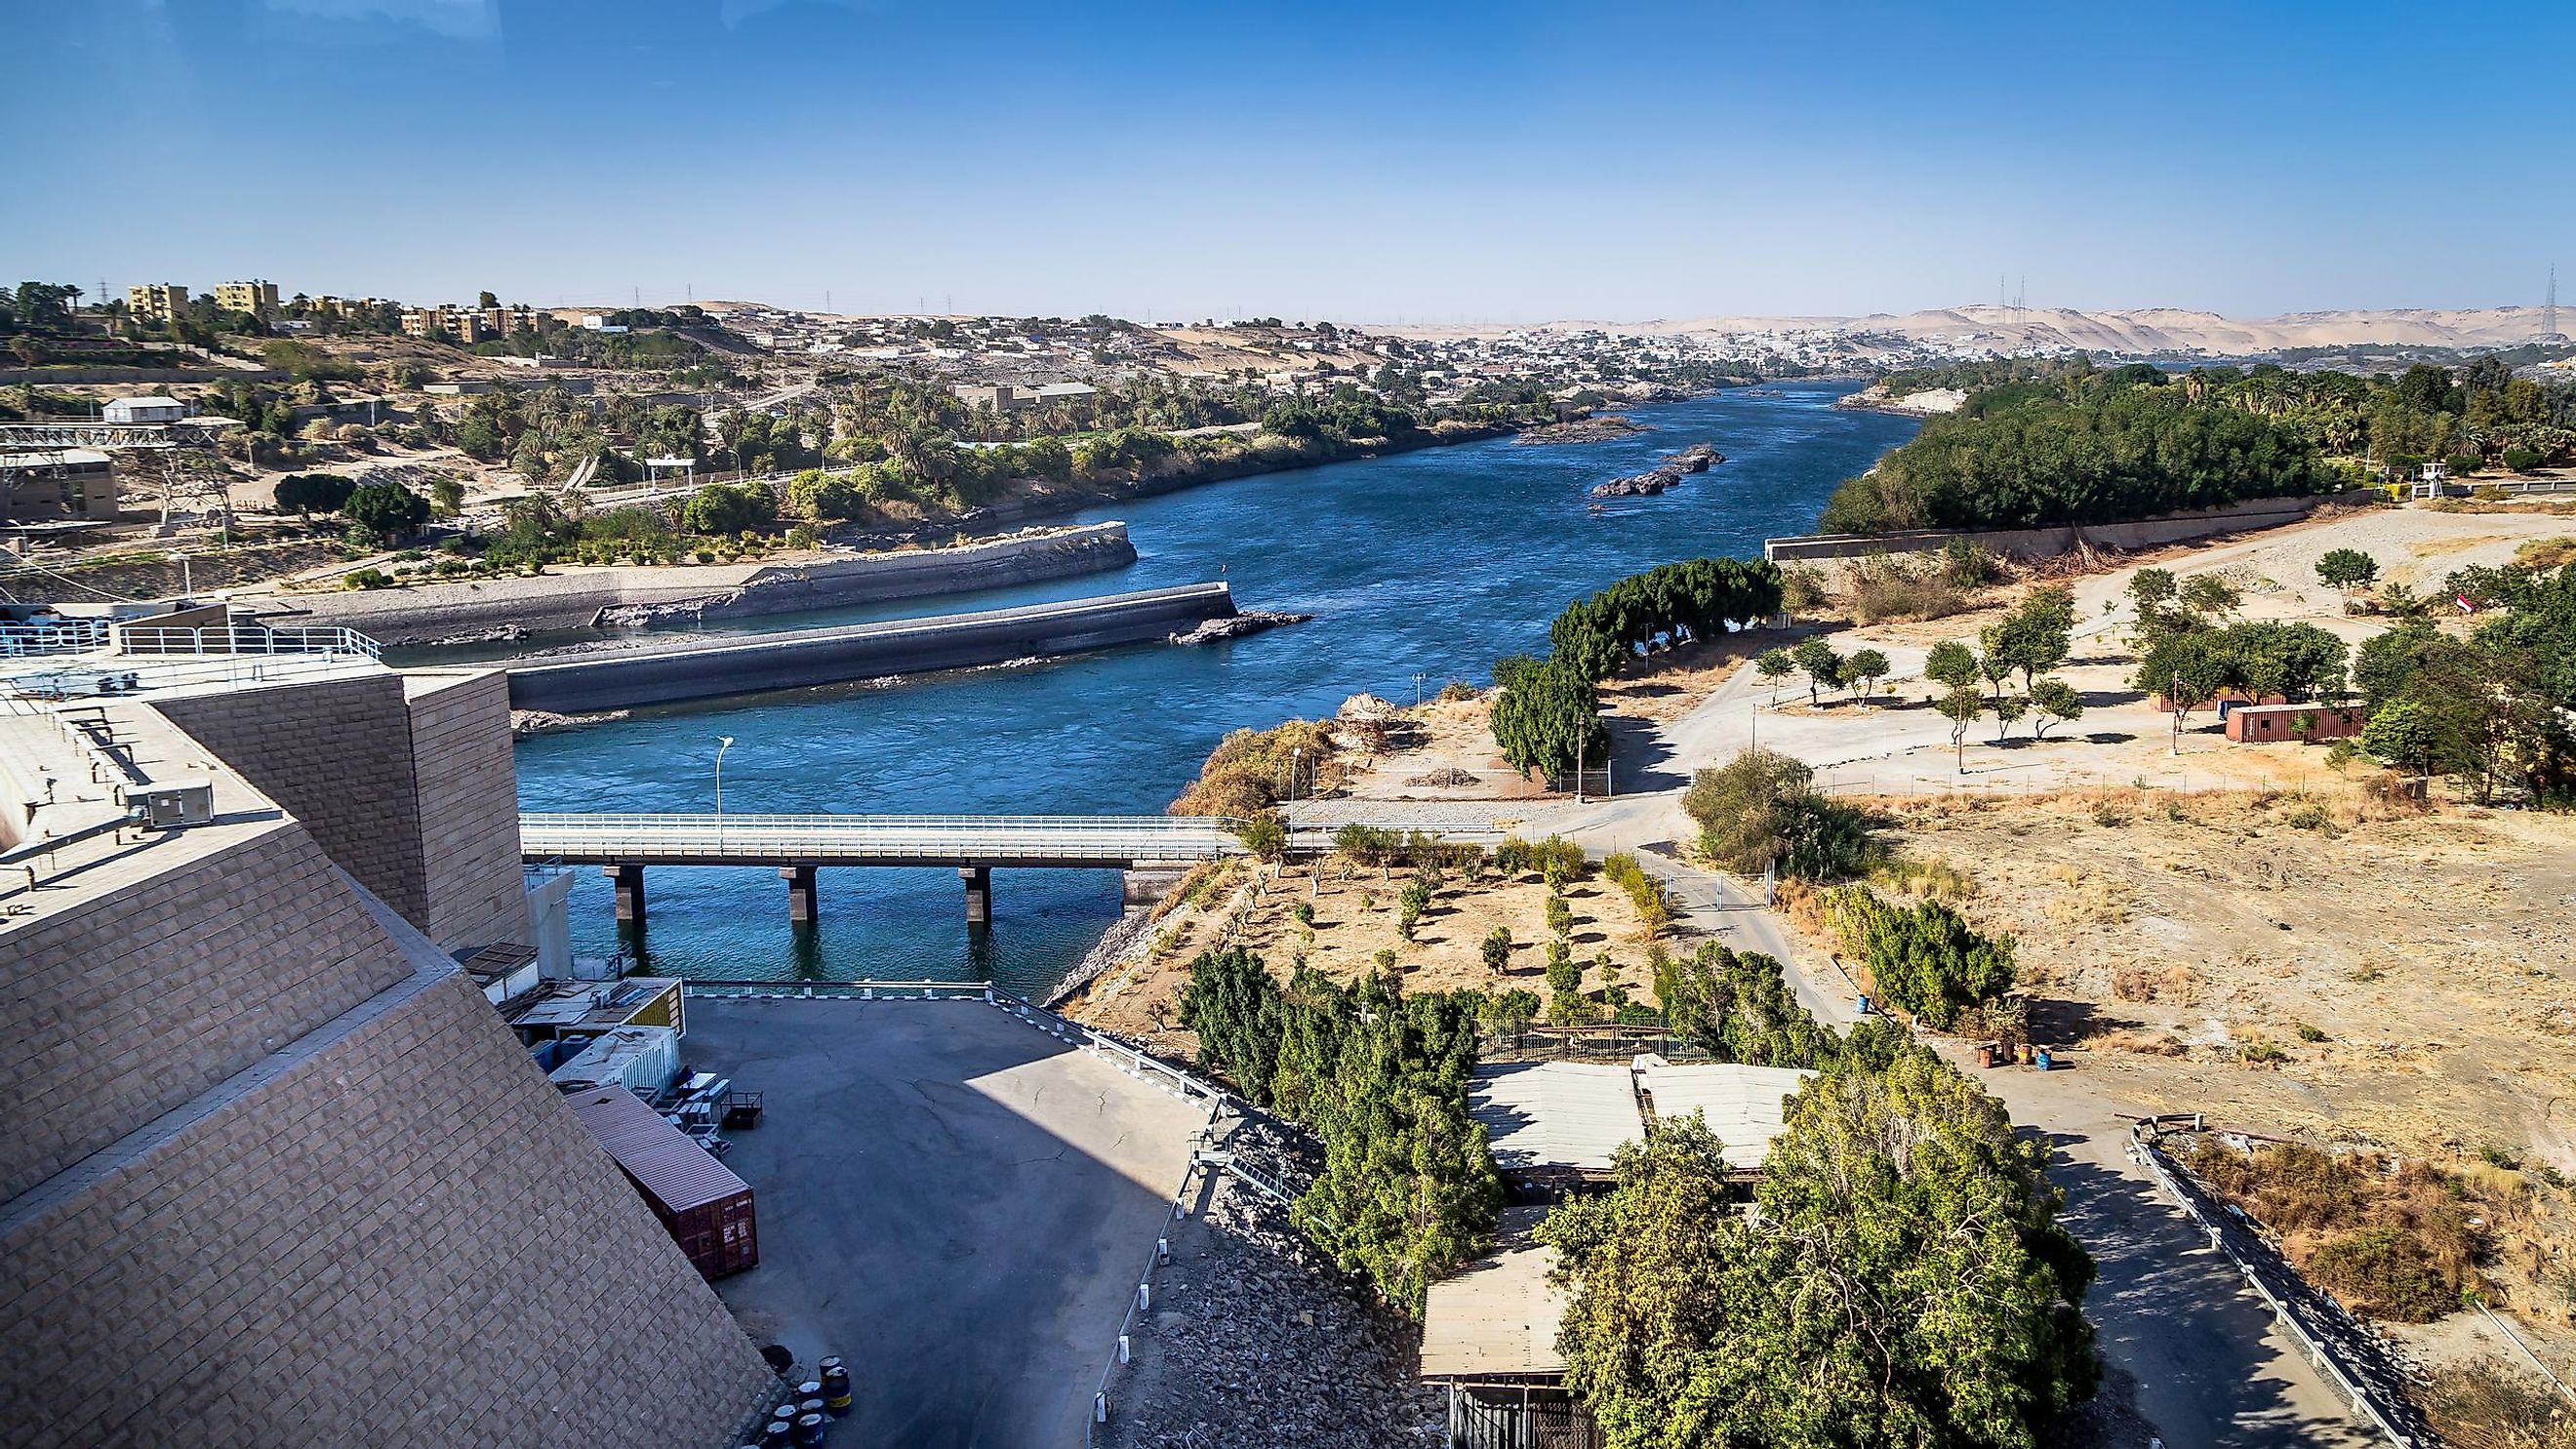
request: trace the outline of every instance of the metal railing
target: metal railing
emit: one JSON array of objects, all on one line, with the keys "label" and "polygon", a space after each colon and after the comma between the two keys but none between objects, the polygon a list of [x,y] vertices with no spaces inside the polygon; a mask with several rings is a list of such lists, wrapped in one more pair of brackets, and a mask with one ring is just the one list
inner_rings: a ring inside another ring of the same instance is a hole
[{"label": "metal railing", "polygon": [[64,619],[56,622],[0,624],[0,657],[31,657],[92,652],[109,646],[112,636],[109,621],[102,619]]},{"label": "metal railing", "polygon": [[2409,1406],[2381,1404],[2380,1395],[2361,1385],[2362,1371],[2345,1363],[2343,1355],[2310,1330],[2300,1309],[2274,1292],[2262,1271],[2239,1251],[2230,1234],[2201,1207],[2197,1190],[2184,1184],[2182,1169],[2169,1161],[2142,1124],[2132,1134],[2129,1156],[2150,1174],[2273,1312],[2278,1323],[2313,1365],[2350,1404],[2354,1413],[2367,1421],[2399,1449],[2417,1449],[2425,1441],[2399,1427],[2400,1420],[2409,1418]]},{"label": "metal railing", "polygon": [[126,625],[115,630],[117,651],[130,655],[254,655],[349,654],[380,659],[381,646],[370,637],[347,627],[274,627],[254,625],[183,627]]},{"label": "metal railing", "polygon": [[919,860],[928,863],[1028,860],[1124,865],[1143,860],[1195,861],[1242,850],[1229,821],[1208,817],[1085,817],[926,815],[915,816],[727,815],[522,815],[520,825],[523,856],[598,863],[867,862]]}]

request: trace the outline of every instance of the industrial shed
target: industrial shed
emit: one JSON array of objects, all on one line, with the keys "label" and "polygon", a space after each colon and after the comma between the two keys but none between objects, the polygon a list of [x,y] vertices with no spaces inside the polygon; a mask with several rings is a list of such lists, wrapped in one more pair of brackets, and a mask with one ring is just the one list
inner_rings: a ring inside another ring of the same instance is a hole
[{"label": "industrial shed", "polygon": [[1725,1147],[1728,1167],[1741,1170],[1757,1169],[1766,1158],[1770,1141],[1784,1129],[1784,1099],[1794,1094],[1812,1073],[1789,1069],[1726,1064],[1648,1065],[1638,1071],[1639,1080],[1657,1122],[1683,1117],[1697,1110]]},{"label": "industrial shed", "polygon": [[1508,1178],[1603,1177],[1609,1173],[1612,1151],[1621,1144],[1642,1138],[1643,1125],[1630,1065],[1551,1061],[1534,1063],[1493,1063],[1476,1069],[1467,1093],[1470,1113],[1485,1128],[1496,1165]]},{"label": "industrial shed", "polygon": [[568,1099],[577,1117],[625,1174],[704,1278],[712,1279],[756,1265],[759,1259],[752,1188],[704,1149],[623,1086],[582,1091]]}]

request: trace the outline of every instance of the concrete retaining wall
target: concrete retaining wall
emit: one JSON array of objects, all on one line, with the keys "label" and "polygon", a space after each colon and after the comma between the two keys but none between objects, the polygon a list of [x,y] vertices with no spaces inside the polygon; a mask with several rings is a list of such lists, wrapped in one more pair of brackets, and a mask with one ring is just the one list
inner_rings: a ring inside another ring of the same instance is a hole
[{"label": "concrete retaining wall", "polygon": [[807,563],[605,568],[568,573],[416,585],[394,590],[322,592],[237,600],[238,607],[266,624],[352,627],[388,645],[414,645],[515,629],[539,633],[589,629],[610,609],[651,609],[711,620],[777,614],[1015,585],[1125,567],[1137,557],[1124,524],[1115,522],[939,549],[832,557]]},{"label": "concrete retaining wall", "polygon": [[2055,557],[2085,545],[2131,551],[2230,533],[2268,528],[2302,520],[2326,499],[2322,496],[2254,500],[2223,508],[2179,512],[2152,518],[2115,523],[2067,525],[2015,530],[1919,530],[1863,535],[1821,535],[1770,539],[1765,542],[1765,557],[1775,562],[1939,550],[1953,538],[1965,538],[2002,557],[2024,559]]},{"label": "concrete retaining wall", "polygon": [[1149,641],[1237,612],[1225,583],[1209,583],[1018,608],[802,632],[750,643],[621,650],[563,663],[520,667],[510,670],[510,704],[516,709],[571,713],[631,707],[988,664]]}]

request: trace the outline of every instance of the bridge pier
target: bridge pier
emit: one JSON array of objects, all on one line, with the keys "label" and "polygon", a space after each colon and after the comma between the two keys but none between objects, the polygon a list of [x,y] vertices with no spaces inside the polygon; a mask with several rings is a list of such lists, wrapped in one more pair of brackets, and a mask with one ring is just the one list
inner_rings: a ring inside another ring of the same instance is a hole
[{"label": "bridge pier", "polygon": [[965,887],[965,913],[970,925],[988,925],[991,920],[991,903],[990,868],[983,866],[968,866],[958,868],[958,874]]},{"label": "bridge pier", "polygon": [[1193,866],[1187,862],[1172,863],[1138,862],[1122,872],[1122,905],[1130,911],[1154,906],[1163,896],[1187,877]]},{"label": "bridge pier", "polygon": [[816,895],[817,866],[809,863],[782,865],[778,870],[779,876],[788,882],[788,912],[791,924],[807,926],[814,925],[818,919]]},{"label": "bridge pier", "polygon": [[641,863],[623,862],[603,867],[603,873],[615,883],[615,919],[622,923],[642,923],[646,915],[646,900],[644,884],[644,867]]}]

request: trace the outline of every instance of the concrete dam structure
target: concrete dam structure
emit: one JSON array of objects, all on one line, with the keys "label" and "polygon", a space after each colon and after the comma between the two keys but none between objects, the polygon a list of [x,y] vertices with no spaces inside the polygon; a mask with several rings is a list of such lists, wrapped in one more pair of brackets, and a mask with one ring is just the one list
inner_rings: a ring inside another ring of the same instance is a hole
[{"label": "concrete dam structure", "polygon": [[1201,584],[1004,609],[815,630],[722,644],[679,644],[604,652],[559,663],[519,666],[509,670],[509,700],[513,709],[576,713],[654,705],[983,665],[1158,640],[1237,613],[1227,584]]},{"label": "concrete dam structure", "polygon": [[273,626],[334,625],[355,628],[388,646],[416,645],[511,630],[540,634],[604,627],[655,617],[718,620],[809,611],[997,588],[1124,568],[1137,558],[1123,522],[1041,530],[947,547],[842,555],[792,563],[615,567],[455,582],[417,583],[399,589],[294,593],[237,600],[240,609]]}]

